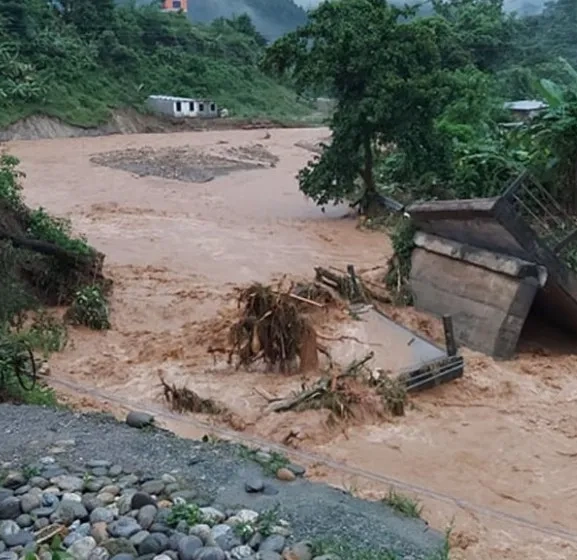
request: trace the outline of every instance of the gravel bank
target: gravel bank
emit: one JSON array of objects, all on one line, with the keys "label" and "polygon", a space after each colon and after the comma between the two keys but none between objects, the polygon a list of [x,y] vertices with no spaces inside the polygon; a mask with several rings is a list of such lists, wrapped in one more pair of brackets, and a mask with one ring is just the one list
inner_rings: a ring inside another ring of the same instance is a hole
[{"label": "gravel bank", "polygon": [[321,484],[311,483],[299,476],[288,482],[268,477],[260,465],[249,459],[239,446],[221,443],[205,443],[181,439],[160,430],[138,430],[101,415],[86,415],[37,407],[2,404],[0,408],[0,461],[5,469],[25,467],[41,474],[49,465],[51,456],[58,466],[86,481],[86,474],[93,476],[90,465],[102,461],[123,467],[123,473],[112,479],[112,484],[118,484],[118,476],[135,473],[139,480],[131,490],[142,489],[144,484],[172,477],[178,480],[179,489],[193,493],[195,503],[202,507],[214,507],[223,512],[246,509],[261,513],[278,508],[278,517],[289,522],[291,535],[287,537],[287,545],[306,539],[342,538],[361,547],[394,550],[400,559],[415,560],[427,557],[442,545],[442,535],[429,529],[422,521],[402,518],[381,504],[362,501],[345,493]]}]

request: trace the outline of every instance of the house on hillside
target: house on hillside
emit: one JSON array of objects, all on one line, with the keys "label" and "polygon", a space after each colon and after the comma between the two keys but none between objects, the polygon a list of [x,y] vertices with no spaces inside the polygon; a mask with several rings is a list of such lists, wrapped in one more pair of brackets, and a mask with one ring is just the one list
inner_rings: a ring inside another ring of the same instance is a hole
[{"label": "house on hillside", "polygon": [[179,12],[181,11],[185,13],[188,11],[187,0],[162,0],[162,10],[166,12]]},{"label": "house on hillside", "polygon": [[156,113],[178,118],[190,117],[195,118],[215,118],[219,116],[218,108],[215,101],[159,95],[152,95],[148,97],[147,104],[150,109]]},{"label": "house on hillside", "polygon": [[523,100],[521,101],[508,102],[504,103],[503,108],[511,113],[515,121],[520,122],[530,120],[539,114],[540,112],[548,107],[546,103],[536,100]]}]

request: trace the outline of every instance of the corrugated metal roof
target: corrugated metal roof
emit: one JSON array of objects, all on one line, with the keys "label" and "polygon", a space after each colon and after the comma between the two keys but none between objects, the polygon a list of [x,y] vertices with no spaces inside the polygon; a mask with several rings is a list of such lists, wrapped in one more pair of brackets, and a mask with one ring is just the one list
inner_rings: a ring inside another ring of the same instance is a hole
[{"label": "corrugated metal roof", "polygon": [[171,96],[163,95],[150,95],[147,99],[156,100],[161,100],[187,102],[196,102],[211,103],[215,101],[210,100],[195,98],[188,98]]},{"label": "corrugated metal roof", "polygon": [[503,108],[516,111],[534,111],[544,109],[548,106],[546,103],[536,100],[521,100],[523,101],[505,102]]}]

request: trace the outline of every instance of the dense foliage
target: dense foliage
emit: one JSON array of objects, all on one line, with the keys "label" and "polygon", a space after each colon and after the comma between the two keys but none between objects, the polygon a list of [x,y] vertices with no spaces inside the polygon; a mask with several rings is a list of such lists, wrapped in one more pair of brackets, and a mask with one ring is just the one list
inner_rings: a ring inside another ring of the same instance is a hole
[{"label": "dense foliage", "polygon": [[[568,0],[547,4],[542,14],[522,18],[504,11],[503,0],[433,0],[429,15],[415,17],[415,11],[397,8],[383,0],[334,0],[321,5],[311,13],[307,24],[275,42],[265,55],[265,68],[278,74],[291,76],[301,91],[325,90],[336,99],[336,110],[330,122],[333,133],[331,144],[299,174],[301,190],[320,204],[360,198],[362,210],[368,211],[377,195],[390,193],[406,202],[419,198],[466,198],[496,195],[525,168],[531,170],[570,210],[577,211],[577,82],[572,64],[577,63],[577,2]],[[503,109],[503,102],[512,98],[538,98],[547,101],[550,107],[532,122],[513,126],[503,126],[513,116]]]},{"label": "dense foliage", "polygon": [[107,119],[112,108],[124,106],[140,107],[150,93],[213,98],[239,116],[254,114],[298,115],[304,109],[296,102],[294,94],[263,75],[257,67],[264,40],[245,16],[228,20],[220,19],[207,26],[193,25],[181,14],[160,12],[157,5],[136,7],[131,4],[116,5],[113,0],[65,0],[55,3],[38,0],[3,0],[0,5],[0,125],[31,113],[39,112],[60,117],[73,124],[92,125]]}]

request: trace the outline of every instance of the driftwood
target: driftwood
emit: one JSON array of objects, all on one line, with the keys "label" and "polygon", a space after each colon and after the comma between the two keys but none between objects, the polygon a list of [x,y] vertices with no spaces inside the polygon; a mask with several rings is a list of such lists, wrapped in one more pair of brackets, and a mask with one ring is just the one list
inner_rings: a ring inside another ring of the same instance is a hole
[{"label": "driftwood", "polygon": [[299,408],[315,408],[314,401],[321,401],[325,396],[335,393],[338,381],[348,377],[353,377],[357,375],[364,365],[374,357],[374,353],[371,351],[362,359],[353,361],[340,375],[320,378],[309,389],[303,386],[303,390],[295,396],[273,402],[268,406],[268,411],[275,412],[282,412]]},{"label": "driftwood", "polygon": [[54,257],[68,263],[80,263],[88,265],[93,261],[94,257],[82,255],[63,249],[54,244],[48,242],[22,237],[14,236],[0,231],[0,239],[9,240],[15,248],[22,248],[45,255]]},{"label": "driftwood", "polygon": [[376,288],[381,287],[370,281],[361,278],[354,273],[354,269],[348,273],[335,269],[331,270],[316,266],[315,271],[317,280],[337,291],[343,297],[353,302],[360,302],[377,301],[383,303],[388,304],[392,301],[390,297],[380,293],[369,286],[373,285]]}]

